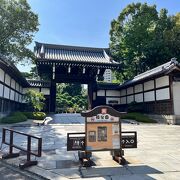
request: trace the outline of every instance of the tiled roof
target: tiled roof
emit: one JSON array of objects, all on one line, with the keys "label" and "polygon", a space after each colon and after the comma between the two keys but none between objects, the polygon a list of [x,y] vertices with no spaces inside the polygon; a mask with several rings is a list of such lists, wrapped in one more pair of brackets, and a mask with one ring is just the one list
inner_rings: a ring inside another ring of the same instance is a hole
[{"label": "tiled roof", "polygon": [[99,89],[108,90],[118,90],[116,89],[120,86],[119,85],[118,83],[109,83],[103,82],[99,82],[98,81],[97,86],[98,91]]},{"label": "tiled roof", "polygon": [[94,63],[111,64],[115,64],[119,65],[119,63],[115,62],[109,55],[109,49],[107,48],[99,48],[83,47],[75,46],[59,45],[47,44],[36,42],[35,51],[35,55],[38,61],[39,60],[44,60],[63,61],[81,62],[86,63],[86,62],[90,63]]},{"label": "tiled roof", "polygon": [[47,88],[51,86],[50,82],[39,80],[34,80],[30,79],[28,80],[27,80],[31,87],[47,87]]},{"label": "tiled roof", "polygon": [[120,85],[120,87],[125,86],[129,86],[127,85],[133,84],[139,81],[144,80],[148,78],[150,78],[157,75],[164,74],[168,72],[172,69],[177,66],[178,67],[180,67],[180,63],[179,65],[178,61],[175,60],[175,58],[172,58],[171,61],[168,62],[157,67],[147,71],[136,76],[132,79],[130,80],[125,82],[124,84]]}]

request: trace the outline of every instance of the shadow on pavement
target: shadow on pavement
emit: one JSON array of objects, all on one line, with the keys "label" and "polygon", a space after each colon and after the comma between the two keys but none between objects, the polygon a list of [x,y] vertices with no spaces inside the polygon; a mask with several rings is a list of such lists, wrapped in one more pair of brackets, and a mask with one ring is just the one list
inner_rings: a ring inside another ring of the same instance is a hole
[{"label": "shadow on pavement", "polygon": [[125,165],[127,166],[115,167],[99,167],[93,168],[95,167],[85,169],[81,169],[82,176],[86,178],[96,177],[109,176],[117,176],[120,178],[121,176],[123,180],[125,176],[129,179],[133,178],[135,176],[139,176],[139,178],[134,178],[135,179],[141,179],[141,177],[143,177],[142,179],[155,179],[147,175],[154,174],[162,174],[164,173],[156,169],[146,165],[137,165],[129,166]]}]

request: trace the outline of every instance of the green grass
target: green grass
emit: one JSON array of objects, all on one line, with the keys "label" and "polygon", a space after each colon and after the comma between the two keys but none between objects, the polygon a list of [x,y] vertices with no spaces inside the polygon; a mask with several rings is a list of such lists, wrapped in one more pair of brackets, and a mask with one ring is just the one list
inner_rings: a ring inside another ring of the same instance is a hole
[{"label": "green grass", "polygon": [[155,120],[151,119],[146,115],[136,112],[129,112],[131,113],[127,113],[127,114],[122,116],[122,119],[130,119],[138,121],[137,122],[152,123],[157,123]]},{"label": "green grass", "polygon": [[22,122],[27,120],[27,118],[23,113],[19,112],[13,112],[15,113],[11,113],[9,116],[3,117],[5,118],[0,119],[0,123],[7,124],[15,123]]}]

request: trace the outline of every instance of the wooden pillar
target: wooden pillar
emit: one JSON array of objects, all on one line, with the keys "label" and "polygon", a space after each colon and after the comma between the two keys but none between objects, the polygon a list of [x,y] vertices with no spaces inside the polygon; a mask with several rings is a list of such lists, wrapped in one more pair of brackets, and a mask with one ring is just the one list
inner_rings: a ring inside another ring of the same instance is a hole
[{"label": "wooden pillar", "polygon": [[88,108],[89,110],[94,108],[93,97],[93,91],[95,90],[97,82],[96,84],[96,81],[90,81],[92,82],[88,83]]},{"label": "wooden pillar", "polygon": [[50,105],[50,112],[55,112],[56,110],[56,82],[52,80],[51,82],[50,93],[50,103],[49,101]]}]

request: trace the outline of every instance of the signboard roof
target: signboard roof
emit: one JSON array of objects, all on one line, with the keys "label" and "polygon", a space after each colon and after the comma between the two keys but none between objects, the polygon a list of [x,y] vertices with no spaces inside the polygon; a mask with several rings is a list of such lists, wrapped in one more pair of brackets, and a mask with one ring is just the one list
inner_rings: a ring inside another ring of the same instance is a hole
[{"label": "signboard roof", "polygon": [[111,116],[120,117],[124,114],[126,114],[126,112],[121,112],[117,111],[111,107],[109,106],[98,106],[93,109],[89,111],[83,112],[80,114],[84,117],[92,117],[97,115],[98,114],[110,114]]}]

